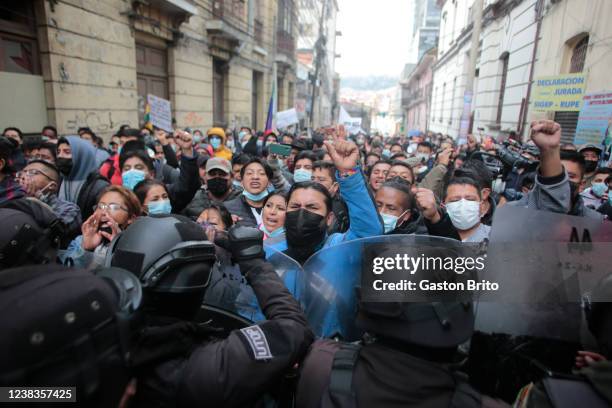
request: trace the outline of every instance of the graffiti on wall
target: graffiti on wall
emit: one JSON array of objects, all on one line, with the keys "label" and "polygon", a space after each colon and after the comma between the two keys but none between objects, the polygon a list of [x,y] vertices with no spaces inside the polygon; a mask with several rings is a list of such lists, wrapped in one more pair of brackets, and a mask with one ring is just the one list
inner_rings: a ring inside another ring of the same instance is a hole
[{"label": "graffiti on wall", "polygon": [[101,133],[113,131],[116,124],[114,123],[112,116],[112,112],[81,111],[75,113],[73,117],[69,119],[65,122],[64,127],[68,133],[75,133],[81,127],[89,127],[92,131]]}]

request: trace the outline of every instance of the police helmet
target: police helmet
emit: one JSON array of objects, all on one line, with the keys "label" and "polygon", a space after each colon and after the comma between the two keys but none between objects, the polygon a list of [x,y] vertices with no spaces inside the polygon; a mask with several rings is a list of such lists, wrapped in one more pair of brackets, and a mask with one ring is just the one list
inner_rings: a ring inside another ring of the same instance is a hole
[{"label": "police helmet", "polygon": [[151,313],[184,318],[191,318],[198,310],[210,279],[211,268],[215,261],[215,252],[213,244],[208,241],[204,230],[196,223],[185,217],[177,215],[162,215],[158,216],[142,217],[137,220],[111,243],[106,260],[106,266],[118,267],[129,270],[136,275],[142,284],[144,294],[143,308]]},{"label": "police helmet", "polygon": [[129,272],[116,269],[103,272],[97,276],[87,271],[54,264],[24,266],[0,271],[0,349],[5,350],[0,363],[0,386],[23,387],[75,387],[71,395],[80,406],[95,407],[117,406],[131,377],[128,365],[129,340],[137,328],[134,310],[139,307],[139,282],[133,278]]},{"label": "police helmet", "polygon": [[22,198],[5,203],[0,209],[0,252],[0,269],[29,264],[43,264],[54,262],[61,238],[64,233],[65,228],[63,224],[47,205],[35,199]]}]

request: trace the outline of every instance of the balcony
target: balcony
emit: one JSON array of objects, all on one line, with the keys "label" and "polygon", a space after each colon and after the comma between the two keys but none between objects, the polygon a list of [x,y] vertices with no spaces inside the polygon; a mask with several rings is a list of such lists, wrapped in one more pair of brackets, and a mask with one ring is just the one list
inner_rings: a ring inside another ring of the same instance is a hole
[{"label": "balcony", "polygon": [[277,30],[277,54],[276,61],[292,67],[295,63],[295,40],[291,33],[281,30]]},{"label": "balcony", "polygon": [[212,19],[206,21],[205,26],[208,35],[214,38],[228,41],[231,45],[236,45],[247,40],[249,31],[246,17],[245,0],[213,0],[212,5]]}]

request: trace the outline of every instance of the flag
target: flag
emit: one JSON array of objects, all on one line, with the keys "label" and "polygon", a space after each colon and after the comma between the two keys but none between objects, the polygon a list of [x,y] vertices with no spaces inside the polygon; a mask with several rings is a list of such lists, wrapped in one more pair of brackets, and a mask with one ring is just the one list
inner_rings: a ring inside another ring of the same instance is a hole
[{"label": "flag", "polygon": [[275,119],[277,108],[277,82],[276,63],[273,67],[272,82],[272,90],[270,98],[266,123],[265,130],[266,131],[275,129]]},{"label": "flag", "polygon": [[153,124],[152,126],[150,111],[151,111],[150,104],[148,103],[145,104],[144,121],[145,125],[143,126],[145,127],[151,131],[153,131]]}]

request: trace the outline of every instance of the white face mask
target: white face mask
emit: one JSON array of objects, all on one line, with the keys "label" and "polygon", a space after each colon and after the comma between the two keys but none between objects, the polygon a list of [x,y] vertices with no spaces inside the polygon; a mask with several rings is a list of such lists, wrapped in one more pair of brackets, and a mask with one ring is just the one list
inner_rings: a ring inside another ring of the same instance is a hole
[{"label": "white face mask", "polygon": [[468,230],[476,225],[480,220],[480,201],[470,201],[462,198],[460,201],[451,202],[446,204],[446,209],[453,225],[459,230]]},{"label": "white face mask", "polygon": [[429,159],[429,154],[425,153],[416,153],[416,157],[422,162],[427,162]]}]

